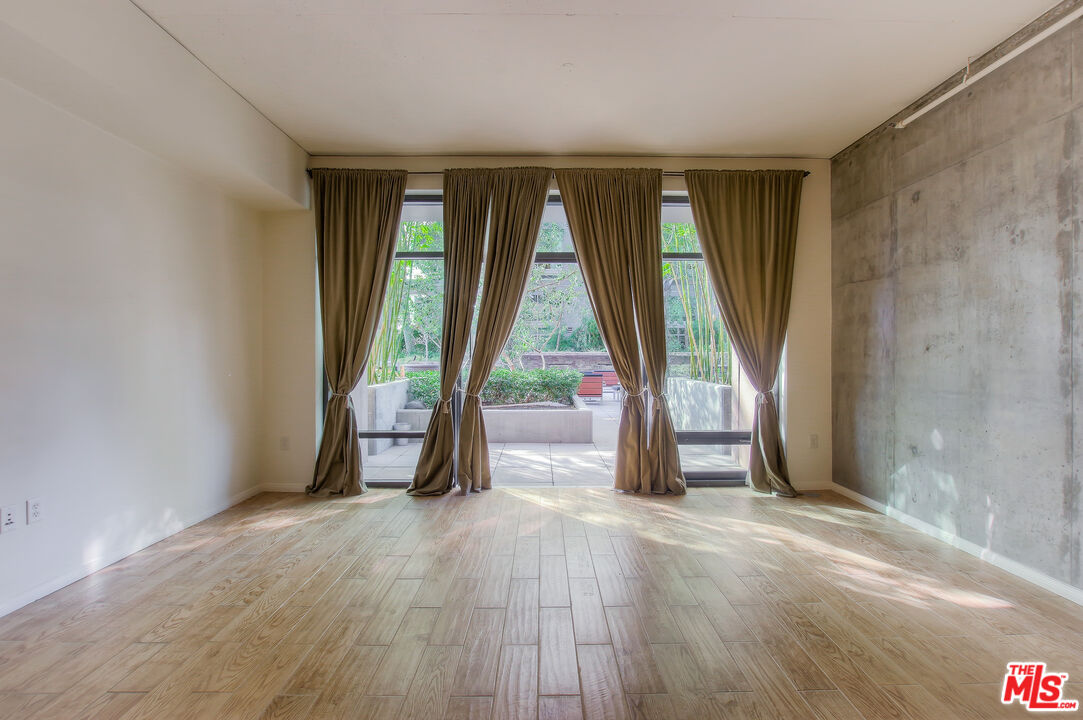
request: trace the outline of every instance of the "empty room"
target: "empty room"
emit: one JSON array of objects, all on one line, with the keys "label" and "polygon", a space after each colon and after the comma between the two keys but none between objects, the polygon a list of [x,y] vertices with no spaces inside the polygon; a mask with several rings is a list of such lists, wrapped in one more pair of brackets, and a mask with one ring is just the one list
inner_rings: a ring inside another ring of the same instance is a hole
[{"label": "empty room", "polygon": [[0,21],[0,720],[624,720],[933,720],[1083,716],[1083,423],[1083,320],[1083,254],[1083,0],[676,0],[664,4],[628,0],[2,0]]}]

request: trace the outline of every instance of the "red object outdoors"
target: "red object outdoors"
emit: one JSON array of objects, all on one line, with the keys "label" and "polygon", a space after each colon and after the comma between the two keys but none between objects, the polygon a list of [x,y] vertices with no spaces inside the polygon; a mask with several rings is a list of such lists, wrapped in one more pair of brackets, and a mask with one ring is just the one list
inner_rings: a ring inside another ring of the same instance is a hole
[{"label": "red object outdoors", "polygon": [[577,393],[580,397],[587,398],[595,398],[599,399],[602,397],[603,385],[603,376],[600,374],[585,374],[578,389]]}]

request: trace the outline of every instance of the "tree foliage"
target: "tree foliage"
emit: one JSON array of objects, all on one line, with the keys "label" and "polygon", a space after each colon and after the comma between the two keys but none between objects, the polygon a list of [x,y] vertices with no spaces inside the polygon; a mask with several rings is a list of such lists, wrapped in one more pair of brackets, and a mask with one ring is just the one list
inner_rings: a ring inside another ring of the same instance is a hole
[{"label": "tree foliage", "polygon": [[[368,365],[368,383],[386,382],[403,375],[405,361],[438,362],[442,332],[445,272],[443,259],[394,261],[378,331]],[[519,314],[500,360],[508,370],[522,369],[522,358],[525,353],[540,353],[544,365],[545,353],[563,351],[596,352],[605,350],[586,292],[584,280],[577,264],[533,264]],[[730,383],[730,344],[703,261],[668,261],[663,263],[664,301],[667,329],[667,351],[687,355],[688,361],[671,362],[671,373],[717,383]],[[398,246],[399,251],[443,249],[443,223],[406,221],[401,224]],[[665,223],[662,228],[664,252],[698,252],[700,243],[691,223]],[[568,250],[562,225],[546,222],[540,230],[537,251],[545,252]]]},{"label": "tree foliage", "polygon": [[[519,315],[502,356],[509,369],[521,366],[524,353],[540,353],[544,364],[544,352],[575,351],[604,351],[587,297],[585,285],[578,265],[573,263],[547,263],[532,265]],[[564,250],[564,229],[556,223],[545,223],[540,230],[537,252],[556,252]],[[593,332],[581,332],[589,323],[593,325]]]}]

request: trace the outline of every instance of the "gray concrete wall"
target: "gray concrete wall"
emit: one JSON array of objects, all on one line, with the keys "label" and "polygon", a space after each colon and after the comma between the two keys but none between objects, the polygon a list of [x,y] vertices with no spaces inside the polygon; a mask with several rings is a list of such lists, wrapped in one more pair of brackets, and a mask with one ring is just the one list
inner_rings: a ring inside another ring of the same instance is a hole
[{"label": "gray concrete wall", "polygon": [[[368,430],[392,430],[392,425],[398,421],[396,413],[405,407],[407,401],[409,380],[399,380],[390,382],[367,386],[366,391],[367,398],[365,414],[358,414],[365,424],[360,428]],[[371,455],[377,454],[391,447],[395,441],[388,438],[368,438],[367,452]]]},{"label": "gray concrete wall", "polygon": [[733,394],[731,386],[684,378],[669,377],[666,381],[666,392],[668,404],[675,429],[681,431],[710,430],[733,430]]},{"label": "gray concrete wall", "polygon": [[1079,201],[1083,167],[1080,145],[1083,116],[1083,26],[1078,22],[1004,66],[905,129],[873,133],[832,160],[833,374],[833,463],[837,483],[1074,586],[1083,586],[1080,550],[1083,521],[1076,461],[1083,447],[1083,418],[1077,423],[1083,333],[1074,321],[1080,308]]},{"label": "gray concrete wall", "polygon": [[521,367],[526,370],[538,369],[543,367],[554,368],[566,368],[575,369],[583,372],[603,369],[612,369],[612,362],[606,352],[544,352],[544,356],[539,353],[523,353],[521,360]]}]

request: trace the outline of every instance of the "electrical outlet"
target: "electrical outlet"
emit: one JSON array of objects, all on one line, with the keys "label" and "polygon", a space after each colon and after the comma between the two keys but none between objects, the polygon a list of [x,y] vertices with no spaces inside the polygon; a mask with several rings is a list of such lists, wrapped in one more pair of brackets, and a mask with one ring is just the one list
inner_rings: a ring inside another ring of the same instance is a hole
[{"label": "electrical outlet", "polygon": [[0,509],[0,532],[6,533],[18,529],[19,523],[18,510],[16,506],[5,506]]},{"label": "electrical outlet", "polygon": [[809,449],[819,449],[819,435],[814,433],[809,435]]},{"label": "electrical outlet", "polygon": [[37,498],[26,500],[26,521],[28,525],[35,523],[41,520],[43,511],[42,501]]},{"label": "electrical outlet", "polygon": [[279,440],[279,447],[280,451],[290,451],[290,436],[282,435]]}]

